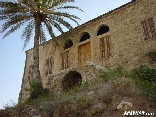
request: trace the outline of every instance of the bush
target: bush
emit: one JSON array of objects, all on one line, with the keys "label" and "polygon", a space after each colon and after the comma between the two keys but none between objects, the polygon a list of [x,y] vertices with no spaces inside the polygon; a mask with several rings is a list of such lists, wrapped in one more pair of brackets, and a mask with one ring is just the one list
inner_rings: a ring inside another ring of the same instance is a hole
[{"label": "bush", "polygon": [[156,82],[146,81],[141,80],[136,78],[135,81],[138,86],[141,87],[142,91],[142,93],[147,99],[156,103],[156,92],[155,94],[156,90]]},{"label": "bush", "polygon": [[154,81],[155,83],[156,79],[156,70],[147,66],[148,65],[142,65],[132,71],[131,74],[133,78],[138,78],[142,80],[149,81]]},{"label": "bush", "polygon": [[156,70],[145,65],[141,65],[141,66],[135,69],[131,72],[131,75],[134,79],[136,84],[140,87],[141,87],[142,91],[142,94],[146,96],[146,98],[152,101],[156,102],[156,92],[155,94],[156,90]]},{"label": "bush", "polygon": [[35,81],[35,79],[32,79],[30,82],[30,96],[28,100],[30,100],[45,96],[48,94],[49,94],[49,90],[47,89],[43,89],[42,84],[43,83],[39,82]]},{"label": "bush", "polygon": [[120,95],[122,95],[128,97],[132,97],[138,94],[139,92],[138,93],[138,89],[135,85],[135,82],[130,78],[122,78],[119,80],[115,80],[113,83],[113,88],[114,92],[115,92]]},{"label": "bush", "polygon": [[117,78],[120,78],[126,75],[126,71],[123,70],[122,67],[118,67],[113,69],[108,69],[108,71],[107,72],[103,71],[100,71],[98,77],[99,78],[103,80],[101,81],[107,82],[111,80],[113,80]]},{"label": "bush", "polygon": [[152,51],[146,54],[146,55],[150,57],[150,62],[152,63],[156,61],[156,51]]}]

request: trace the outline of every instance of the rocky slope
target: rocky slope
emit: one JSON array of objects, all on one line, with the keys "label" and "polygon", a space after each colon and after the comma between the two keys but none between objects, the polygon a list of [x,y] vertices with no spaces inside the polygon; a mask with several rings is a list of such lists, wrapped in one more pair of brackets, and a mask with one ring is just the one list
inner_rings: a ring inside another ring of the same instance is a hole
[{"label": "rocky slope", "polygon": [[85,84],[83,87],[77,88],[65,93],[66,92],[59,93],[54,96],[51,95],[47,98],[41,99],[32,104],[18,105],[17,107],[9,108],[0,111],[0,117],[121,117],[125,115],[123,114],[129,114],[125,112],[134,111],[144,111],[148,113],[146,114],[156,114],[156,108],[154,108],[154,104],[151,102],[146,100],[141,94],[141,90],[135,85],[134,81],[130,78],[126,78],[122,77],[124,78],[119,78],[115,80],[107,82],[108,83],[97,81],[89,85]]}]

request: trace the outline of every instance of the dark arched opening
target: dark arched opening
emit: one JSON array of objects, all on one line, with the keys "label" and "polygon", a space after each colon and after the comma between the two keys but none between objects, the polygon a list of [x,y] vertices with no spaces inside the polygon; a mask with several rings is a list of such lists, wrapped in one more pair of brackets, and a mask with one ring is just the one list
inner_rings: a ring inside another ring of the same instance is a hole
[{"label": "dark arched opening", "polygon": [[68,90],[76,86],[80,86],[82,81],[82,77],[81,74],[75,71],[71,71],[65,75],[63,81],[63,90]]},{"label": "dark arched opening", "polygon": [[73,46],[73,42],[70,40],[69,40],[65,43],[64,50],[69,48]]},{"label": "dark arched opening", "polygon": [[109,32],[109,27],[107,26],[101,26],[97,33],[97,36],[101,35],[105,33]]},{"label": "dark arched opening", "polygon": [[90,37],[89,33],[85,32],[82,36],[79,42],[82,42],[90,38]]}]

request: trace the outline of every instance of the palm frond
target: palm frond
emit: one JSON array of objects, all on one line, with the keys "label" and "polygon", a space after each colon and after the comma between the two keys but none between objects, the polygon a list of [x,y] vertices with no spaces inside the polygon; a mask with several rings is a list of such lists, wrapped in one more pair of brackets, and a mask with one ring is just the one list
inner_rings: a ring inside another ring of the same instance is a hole
[{"label": "palm frond", "polygon": [[53,31],[52,25],[50,21],[46,19],[44,22],[45,25],[48,30],[49,33],[55,43],[55,45],[58,45],[58,41],[56,40],[55,35]]},{"label": "palm frond", "polygon": [[29,12],[31,10],[29,5],[29,7],[26,7],[19,4],[10,2],[0,2],[1,14],[4,13],[2,14],[8,13],[6,14],[11,13],[9,14],[13,13],[11,14],[15,13],[19,13],[24,12],[22,13],[27,12]]},{"label": "palm frond", "polygon": [[8,16],[6,15],[0,15],[0,20],[4,20],[8,19]]},{"label": "palm frond", "polygon": [[50,22],[59,32],[64,33],[64,30],[63,32],[61,25],[60,27],[60,23],[59,23],[50,17],[48,18]]},{"label": "palm frond", "polygon": [[12,8],[10,7],[15,7],[19,5],[17,3],[9,2],[0,2],[0,7],[3,8],[10,8],[8,7]]},{"label": "palm frond", "polygon": [[74,15],[70,15],[69,13],[63,12],[64,13],[60,12],[56,12],[52,14],[54,15],[61,16],[66,18],[70,18],[68,19],[73,18],[78,20],[82,20],[80,18]]},{"label": "palm frond", "polygon": [[10,26],[15,25],[18,23],[20,23],[22,21],[26,21],[32,17],[32,16],[27,15],[29,16],[22,16],[22,15],[18,17],[16,16],[11,18],[10,21],[7,21],[2,25],[1,32],[3,32],[9,28]]},{"label": "palm frond", "polygon": [[59,32],[64,33],[64,30],[63,32],[61,25],[60,27],[60,23],[58,23],[54,21],[54,22],[53,26],[57,29],[58,29]]},{"label": "palm frond", "polygon": [[46,19],[44,22],[44,24],[45,24],[47,29],[49,33],[52,38],[55,38],[55,35],[52,29],[52,26],[50,22],[48,22],[50,21]]},{"label": "palm frond", "polygon": [[83,12],[83,10],[78,7],[74,6],[61,6],[55,9],[75,9],[79,10]]},{"label": "palm frond", "polygon": [[52,7],[52,9],[59,6],[69,2],[74,2],[74,0],[53,0],[53,3],[52,1],[48,8],[49,9],[51,9]]},{"label": "palm frond", "polygon": [[70,30],[71,29],[73,28],[70,23],[69,23],[62,18],[63,17],[53,16],[53,20],[57,21],[58,22]]},{"label": "palm frond", "polygon": [[10,30],[6,32],[4,36],[3,35],[3,40],[5,38],[14,32],[21,27],[24,23],[25,22],[21,22],[17,24],[13,26],[12,26]]},{"label": "palm frond", "polygon": [[0,15],[3,15],[6,14],[4,15],[9,14],[16,14],[25,13],[29,13],[31,11],[29,9],[23,8],[24,9],[20,8],[16,8],[16,7],[12,9],[4,9],[0,11]]},{"label": "palm frond", "polygon": [[32,19],[24,29],[23,33],[22,34],[22,40],[24,40],[24,42],[23,51],[27,46],[27,45],[29,42],[33,33],[33,30],[35,26],[35,24],[33,20]]}]

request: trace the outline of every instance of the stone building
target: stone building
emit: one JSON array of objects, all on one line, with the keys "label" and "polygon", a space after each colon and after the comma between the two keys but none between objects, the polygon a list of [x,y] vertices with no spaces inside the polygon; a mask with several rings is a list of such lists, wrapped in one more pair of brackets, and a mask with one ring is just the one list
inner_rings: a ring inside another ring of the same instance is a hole
[{"label": "stone building", "polygon": [[[156,49],[156,28],[155,24],[156,14],[156,0],[132,0],[132,1],[124,5],[109,12],[87,22],[57,37],[58,45],[55,45],[54,40],[50,40],[40,45],[40,69],[43,85],[44,87],[58,92],[58,91],[65,90],[77,84],[81,80],[83,81],[87,80],[91,80],[97,76],[99,69],[105,69],[105,66],[113,67],[116,66],[122,66],[127,69],[131,69],[138,65],[142,63],[141,58],[145,56],[145,54],[154,49]],[[32,77],[33,79],[33,49],[29,49],[31,50],[26,51],[26,59],[22,85],[20,95],[19,97],[20,101],[24,101],[29,95],[29,82]]]}]

